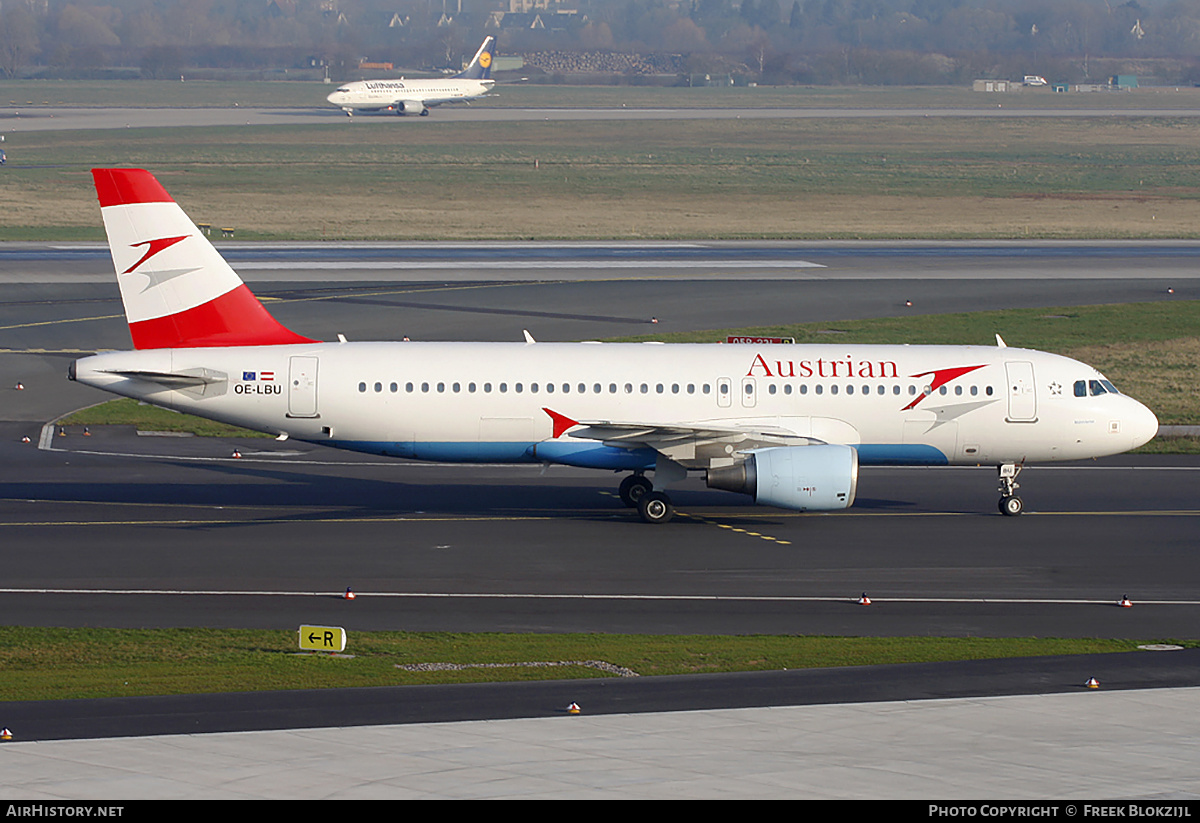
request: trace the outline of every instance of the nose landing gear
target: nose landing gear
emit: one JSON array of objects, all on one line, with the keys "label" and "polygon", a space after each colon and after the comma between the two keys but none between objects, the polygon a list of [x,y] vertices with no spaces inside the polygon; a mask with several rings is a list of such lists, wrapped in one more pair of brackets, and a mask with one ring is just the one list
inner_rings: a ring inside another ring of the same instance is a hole
[{"label": "nose landing gear", "polygon": [[1016,480],[1023,467],[1019,465],[1010,463],[999,465],[999,490],[1001,495],[998,505],[999,511],[1006,516],[1019,516],[1023,511],[1023,502],[1020,497],[1016,495],[1016,490],[1020,487]]}]

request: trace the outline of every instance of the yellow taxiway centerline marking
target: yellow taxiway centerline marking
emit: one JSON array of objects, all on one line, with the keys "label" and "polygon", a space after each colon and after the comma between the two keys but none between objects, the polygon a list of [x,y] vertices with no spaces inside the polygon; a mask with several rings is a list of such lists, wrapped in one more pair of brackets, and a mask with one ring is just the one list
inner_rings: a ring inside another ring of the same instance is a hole
[{"label": "yellow taxiway centerline marking", "polygon": [[72,323],[115,319],[119,318],[124,319],[125,315],[109,315],[105,316],[100,316],[77,318],[63,319],[25,323],[4,326],[0,326],[0,330],[9,330]]},{"label": "yellow taxiway centerline marking", "polygon": [[726,524],[720,523],[708,517],[677,510],[677,514],[703,523],[716,526],[720,528],[781,545],[791,545],[791,542],[769,535],[736,527]]}]

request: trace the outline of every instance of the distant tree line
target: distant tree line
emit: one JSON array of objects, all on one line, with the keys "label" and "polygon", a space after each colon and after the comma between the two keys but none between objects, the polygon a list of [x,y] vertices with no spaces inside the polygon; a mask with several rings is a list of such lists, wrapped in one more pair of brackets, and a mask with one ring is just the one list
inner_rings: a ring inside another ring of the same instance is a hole
[{"label": "distant tree line", "polygon": [[114,67],[137,67],[145,77],[170,77],[195,69],[281,69],[326,67],[335,80],[354,75],[361,59],[412,67],[457,68],[487,32],[498,34],[501,54],[607,53],[636,56],[634,63],[659,64],[663,55],[683,71],[735,71],[761,83],[959,84],[975,77],[1014,77],[1029,72],[1069,81],[1091,81],[1119,71],[1171,83],[1200,81],[1200,4],[1194,0],[871,0],[567,0],[530,14],[507,14],[506,0],[0,0],[0,73],[9,77],[29,75],[83,76]]}]

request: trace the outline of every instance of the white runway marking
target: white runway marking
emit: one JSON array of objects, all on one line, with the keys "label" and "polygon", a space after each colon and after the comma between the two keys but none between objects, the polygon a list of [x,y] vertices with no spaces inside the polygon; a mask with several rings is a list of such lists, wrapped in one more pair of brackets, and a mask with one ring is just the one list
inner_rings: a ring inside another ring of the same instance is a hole
[{"label": "white runway marking", "polygon": [[[837,603],[857,604],[859,596],[737,596],[703,595],[503,593],[405,592],[364,592],[355,588],[355,599],[385,598],[406,599],[457,599],[613,601],[680,602]],[[46,588],[0,588],[0,594],[83,595],[219,596],[342,598],[345,591],[211,590],[147,589],[68,589]],[[959,604],[1114,605],[1118,604],[1114,599],[1044,598],[948,598],[926,597],[873,597],[871,605],[904,604]],[[1200,606],[1200,600],[1137,600],[1137,606]]]}]

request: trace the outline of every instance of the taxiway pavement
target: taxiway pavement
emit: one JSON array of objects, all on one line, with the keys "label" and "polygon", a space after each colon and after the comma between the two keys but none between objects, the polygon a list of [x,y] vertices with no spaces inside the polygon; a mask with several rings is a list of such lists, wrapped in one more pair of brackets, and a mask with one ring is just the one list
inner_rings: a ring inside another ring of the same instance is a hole
[{"label": "taxiway pavement", "polygon": [[389,113],[360,113],[351,119],[334,107],[320,106],[318,97],[311,109],[242,107],[174,109],[170,108],[68,108],[42,105],[12,106],[0,111],[0,128],[8,132],[235,126],[284,126],[343,123],[348,127],[368,127],[386,122],[402,128],[422,125],[430,120],[477,123],[544,121],[587,121],[592,120],[667,121],[758,119],[819,119],[956,118],[1022,119],[1035,118],[1138,118],[1151,117],[1190,118],[1200,116],[1200,110],[1189,108],[1150,108],[1119,110],[1108,108],[1074,109],[1043,109],[987,104],[971,108],[712,108],[503,108],[480,105],[469,107],[440,106],[429,118],[399,117]]}]

